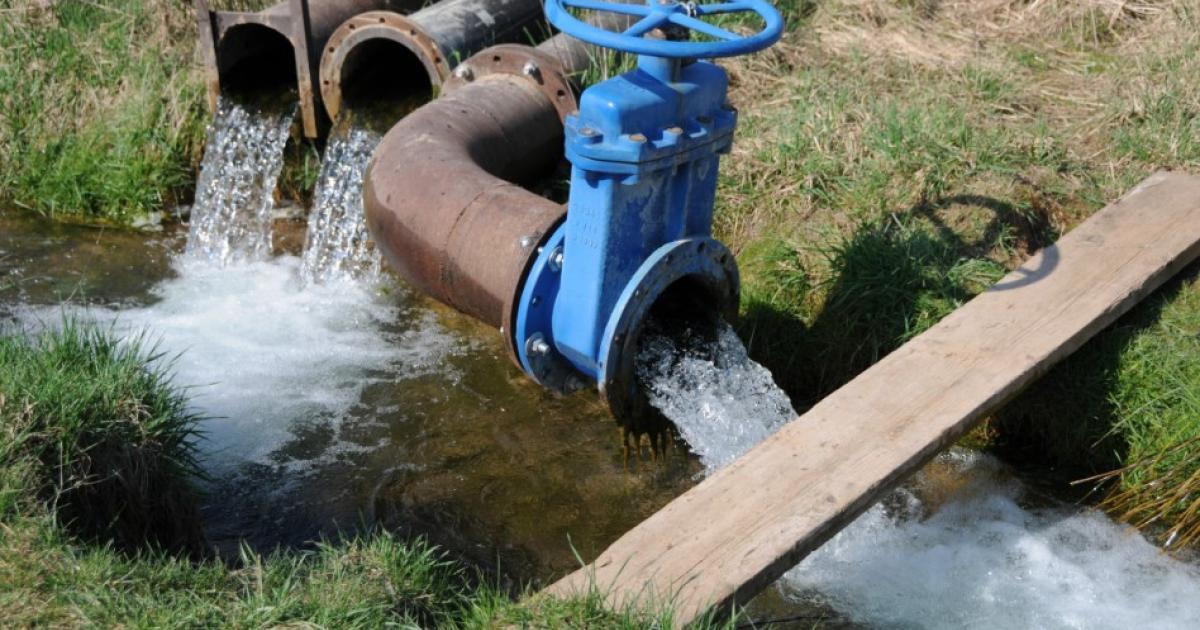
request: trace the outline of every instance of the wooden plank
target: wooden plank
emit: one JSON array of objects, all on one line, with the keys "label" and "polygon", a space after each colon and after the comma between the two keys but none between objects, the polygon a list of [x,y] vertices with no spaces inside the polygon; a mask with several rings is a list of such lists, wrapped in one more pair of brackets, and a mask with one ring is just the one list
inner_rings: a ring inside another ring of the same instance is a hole
[{"label": "wooden plank", "polygon": [[546,591],[562,596],[598,588],[614,607],[672,601],[683,625],[711,607],[746,602],[871,506],[876,500],[1021,389],[1113,321],[1200,254],[1200,178],[1176,173],[1157,173],[920,336],[904,345],[739,459],[694,487],[619,539],[588,566],[555,583]]}]

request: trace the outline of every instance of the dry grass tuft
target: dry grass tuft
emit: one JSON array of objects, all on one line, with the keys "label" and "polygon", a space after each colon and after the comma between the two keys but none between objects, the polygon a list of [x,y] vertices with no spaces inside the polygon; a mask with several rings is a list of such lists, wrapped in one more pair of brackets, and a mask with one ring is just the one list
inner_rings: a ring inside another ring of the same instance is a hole
[{"label": "dry grass tuft", "polygon": [[[1146,23],[1162,19],[1169,21],[1184,3],[1174,0],[1155,2],[1131,2],[1116,0],[844,0],[827,4],[817,29],[823,47],[836,54],[859,54],[879,58],[891,58],[936,68],[958,67],[994,52],[1000,47],[1029,42],[1066,54],[1088,46],[1109,45],[1118,42],[1140,46],[1144,43]],[[1130,37],[1131,32],[1143,33],[1141,37]]]},{"label": "dry grass tuft", "polygon": [[[1101,507],[1115,514],[1118,518],[1139,528],[1165,530],[1161,535],[1165,547],[1173,549],[1187,548],[1200,542],[1200,469],[1193,458],[1200,450],[1200,434],[1121,468],[1080,480],[1076,483],[1093,483],[1110,485],[1113,489],[1100,503]],[[1132,476],[1148,476],[1152,481],[1146,484],[1121,483],[1123,479]]]}]

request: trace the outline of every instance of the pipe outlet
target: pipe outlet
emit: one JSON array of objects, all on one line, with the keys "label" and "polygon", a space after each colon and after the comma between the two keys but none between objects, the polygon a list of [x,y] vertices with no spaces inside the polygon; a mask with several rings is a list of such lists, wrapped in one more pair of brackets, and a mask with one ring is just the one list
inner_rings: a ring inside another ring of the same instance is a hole
[{"label": "pipe outlet", "polygon": [[298,100],[304,135],[316,138],[329,126],[319,102],[320,94],[316,84],[320,52],[339,24],[353,15],[366,11],[380,9],[403,11],[417,9],[423,0],[333,0],[313,2],[306,0],[286,0],[260,12],[212,11],[207,0],[193,0],[197,16],[200,51],[204,67],[210,109],[214,112],[221,92],[238,93],[272,91],[294,91]]},{"label": "pipe outlet", "polygon": [[450,75],[451,70],[459,61],[492,44],[528,37],[542,13],[539,0],[445,0],[407,16],[385,11],[368,12],[351,18],[338,27],[323,48],[320,65],[320,88],[325,109],[331,119],[336,119],[345,105],[397,102],[410,97],[429,98]]}]

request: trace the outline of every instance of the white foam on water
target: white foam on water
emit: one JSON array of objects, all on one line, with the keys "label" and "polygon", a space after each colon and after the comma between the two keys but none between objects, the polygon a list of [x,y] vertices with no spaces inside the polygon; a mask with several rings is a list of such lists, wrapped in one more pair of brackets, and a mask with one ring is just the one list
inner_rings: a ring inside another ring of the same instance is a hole
[{"label": "white foam on water", "polygon": [[[446,371],[445,358],[461,350],[461,342],[439,326],[431,312],[405,318],[402,308],[379,294],[371,285],[343,282],[304,288],[299,276],[300,259],[292,256],[224,266],[182,255],[173,262],[178,277],[164,281],[153,290],[159,301],[149,306],[119,311],[92,309],[77,313],[86,317],[115,322],[119,331],[147,331],[169,355],[178,355],[173,368],[176,383],[186,387],[196,411],[211,418],[200,423],[205,438],[197,444],[209,471],[220,475],[246,462],[271,463],[273,454],[309,427],[337,425],[354,409],[367,385]],[[59,319],[59,308],[31,313],[38,320],[51,323]],[[322,454],[331,456],[360,447],[336,442]]]},{"label": "white foam on water", "polygon": [[1001,464],[987,456],[959,451],[942,456],[939,463],[952,463],[954,473],[969,480],[929,515],[920,494],[901,490],[888,504],[904,498],[908,506],[897,513],[878,504],[786,575],[779,586],[795,596],[813,590],[851,620],[873,626],[939,628],[1200,628],[1200,567],[1168,557],[1131,528],[1114,523],[1097,510],[1063,506],[1032,508],[1022,506],[1024,487],[1003,475]]},{"label": "white foam on water", "polygon": [[[785,575],[776,586],[794,599],[823,601],[851,621],[874,627],[926,628],[1200,628],[1200,565],[1169,558],[1133,529],[1113,522],[1097,510],[1069,506],[1031,507],[1024,503],[1026,491],[996,459],[980,454],[954,450],[941,456],[909,485],[892,493]],[[678,341],[651,334],[639,355],[639,374],[648,387],[650,400],[672,420],[710,473],[731,461],[792,419],[795,415],[765,369],[751,361],[731,328],[721,330],[716,354],[695,336]],[[937,491],[935,470],[957,482]]]},{"label": "white foam on water", "polygon": [[375,280],[381,270],[381,257],[376,249],[367,229],[363,205],[362,188],[366,169],[375,148],[383,137],[379,133],[360,127],[349,127],[345,132],[339,131],[331,135],[325,152],[309,218],[301,271],[301,276],[306,284],[320,284],[339,279]]},{"label": "white foam on water", "polygon": [[220,264],[264,260],[270,255],[272,246],[271,216],[274,205],[274,190],[283,165],[283,154],[296,109],[295,104],[269,110],[259,109],[223,97],[209,126],[206,146],[196,187],[195,200],[191,212],[187,250],[189,256]]}]

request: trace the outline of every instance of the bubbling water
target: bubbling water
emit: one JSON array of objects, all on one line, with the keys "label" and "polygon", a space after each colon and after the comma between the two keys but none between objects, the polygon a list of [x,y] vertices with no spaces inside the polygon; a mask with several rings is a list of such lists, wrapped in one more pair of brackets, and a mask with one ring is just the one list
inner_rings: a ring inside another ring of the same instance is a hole
[{"label": "bubbling water", "polygon": [[[1200,628],[1200,566],[1167,557],[1133,529],[1113,522],[1099,511],[1059,505],[1030,507],[1025,489],[994,457],[953,449],[941,455],[904,487],[898,488],[785,575],[776,586],[793,600],[836,610],[846,621],[879,627],[962,628]],[[711,336],[688,333],[667,335],[650,330],[639,353],[638,366],[649,400],[673,422],[711,475],[797,416],[767,370],[751,360],[731,326],[721,323],[714,346]]]},{"label": "bubbling water", "polygon": [[938,490],[929,488],[930,470],[874,507],[789,572],[778,585],[791,598],[822,601],[855,622],[871,626],[941,628],[1200,628],[1200,566],[1170,558],[1132,528],[1114,523],[1097,510],[1057,505],[1030,507],[1028,493],[994,457],[954,449],[936,459],[931,467],[960,480],[944,503],[937,504]]},{"label": "bubbling water", "polygon": [[273,248],[271,226],[275,187],[283,165],[283,153],[297,108],[294,102],[276,107],[258,107],[222,97],[208,130],[208,138],[197,184],[186,249],[189,256],[223,265],[238,262],[265,260]]},{"label": "bubbling water", "polygon": [[[404,306],[364,285],[346,282],[306,288],[299,278],[300,259],[290,256],[224,266],[184,256],[173,261],[176,275],[152,289],[157,301],[147,306],[117,311],[99,308],[68,310],[71,315],[115,324],[118,333],[133,334],[147,330],[166,360],[170,360],[175,382],[186,388],[195,411],[207,418],[198,425],[204,437],[196,443],[208,473],[222,476],[247,463],[270,464],[279,449],[317,424],[335,433],[359,403],[363,391],[373,383],[397,381],[445,371],[445,360],[461,350],[462,343],[439,325],[432,313]],[[61,317],[59,307],[26,313],[28,322],[54,322]],[[355,446],[351,444],[331,444],[329,455]],[[311,458],[315,464],[322,453]]]},{"label": "bubbling water", "polygon": [[652,328],[644,337],[638,357],[638,377],[646,386],[649,401],[674,422],[682,437],[699,457],[707,470],[714,471],[731,462],[780,428],[796,415],[786,394],[777,386],[768,370],[752,360],[732,327],[722,322],[717,328],[715,352],[711,336],[685,331],[675,336]]},{"label": "bubbling water", "polygon": [[368,283],[377,280],[381,271],[381,257],[375,248],[366,225],[363,205],[362,188],[365,172],[374,149],[382,138],[381,134],[363,127],[347,126],[345,131],[337,130],[331,138],[325,153],[308,223],[301,277],[306,284],[322,284],[337,279],[361,280]]}]

